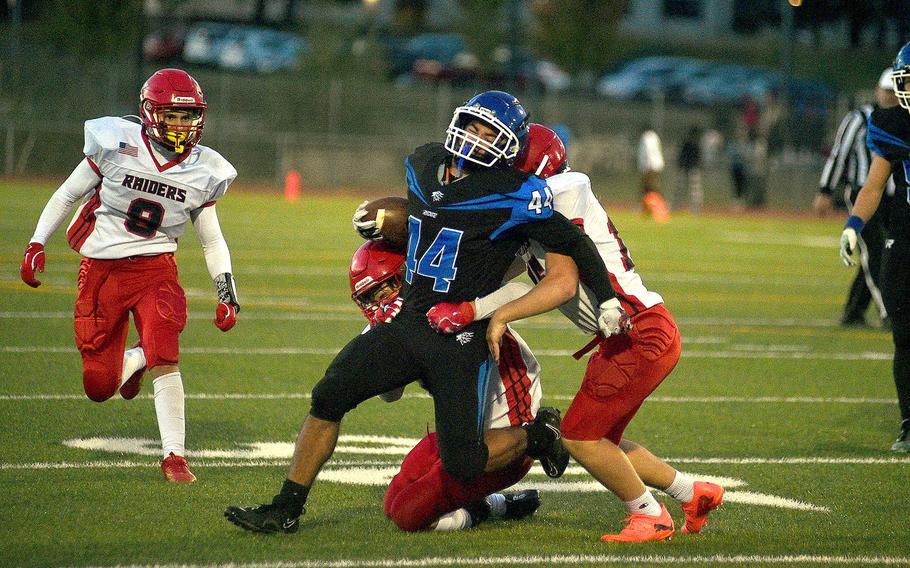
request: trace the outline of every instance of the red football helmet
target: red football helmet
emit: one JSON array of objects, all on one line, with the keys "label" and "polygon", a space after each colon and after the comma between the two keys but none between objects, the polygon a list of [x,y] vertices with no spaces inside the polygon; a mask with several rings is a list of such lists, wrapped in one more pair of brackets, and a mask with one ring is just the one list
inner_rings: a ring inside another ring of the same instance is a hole
[{"label": "red football helmet", "polygon": [[[203,93],[197,81],[184,71],[179,69],[163,69],[154,73],[144,84],[140,93],[140,116],[147,136],[166,147],[180,153],[193,146],[200,140],[204,122],[206,105]],[[189,120],[179,124],[165,121],[165,113],[172,110],[189,111]]]},{"label": "red football helmet", "polygon": [[360,246],[353,256],[350,267],[349,274],[352,297],[371,323],[375,323],[376,316],[384,305],[389,305],[397,299],[402,285],[402,269],[405,259],[404,255],[390,248],[381,241],[369,240]]},{"label": "red football helmet", "polygon": [[529,134],[522,150],[514,163],[513,167],[522,171],[536,175],[544,179],[552,175],[562,172],[566,169],[566,150],[564,144],[554,131],[542,125],[532,123],[529,127]]}]

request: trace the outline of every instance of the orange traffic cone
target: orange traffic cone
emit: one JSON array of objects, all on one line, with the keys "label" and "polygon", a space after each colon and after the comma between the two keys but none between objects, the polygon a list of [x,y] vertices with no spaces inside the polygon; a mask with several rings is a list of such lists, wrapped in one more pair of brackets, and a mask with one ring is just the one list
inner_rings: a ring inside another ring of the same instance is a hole
[{"label": "orange traffic cone", "polygon": [[642,198],[645,211],[650,213],[657,223],[662,224],[666,223],[670,220],[669,209],[664,199],[660,193],[652,190],[645,193]]},{"label": "orange traffic cone", "polygon": [[294,202],[298,200],[301,192],[300,181],[300,174],[294,169],[288,171],[285,180],[285,185],[284,192],[286,200],[290,202]]}]

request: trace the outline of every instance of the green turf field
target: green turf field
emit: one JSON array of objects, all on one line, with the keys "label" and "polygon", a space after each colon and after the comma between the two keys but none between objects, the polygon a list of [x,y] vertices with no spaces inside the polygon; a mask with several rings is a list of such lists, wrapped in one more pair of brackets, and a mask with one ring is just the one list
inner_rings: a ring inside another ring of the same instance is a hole
[{"label": "green turf field", "polygon": [[[899,422],[891,373],[891,336],[876,330],[842,330],[835,324],[852,272],[841,268],[837,255],[838,220],[679,216],[660,227],[625,209],[612,214],[647,285],[662,294],[684,333],[681,363],[634,419],[627,434],[691,475],[723,479],[728,501],[701,535],[678,535],[671,542],[626,546],[600,543],[600,534],[619,529],[625,512],[613,496],[596,488],[575,464],[561,480],[549,480],[536,468],[524,485],[541,488],[543,505],[534,517],[517,523],[491,522],[458,534],[404,534],[382,516],[384,485],[410,445],[432,425],[432,403],[413,385],[398,403],[366,402],[345,419],[338,451],[311,494],[301,532],[292,536],[246,535],[221,517],[224,506],[266,501],[281,485],[294,436],[309,407],[308,394],[335,352],[366,323],[348,297],[347,262],[360,241],[348,222],[359,197],[305,196],[294,205],[264,194],[232,193],[217,207],[231,251],[243,307],[236,329],[224,335],[212,325],[213,289],[191,228],[177,256],[191,316],[183,336],[181,364],[187,396],[187,443],[198,482],[191,486],[169,486],[158,471],[159,441],[149,384],[137,400],[92,403],[82,395],[80,360],[73,346],[72,321],[77,255],[68,249],[61,228],[49,244],[43,287],[32,291],[18,280],[19,257],[54,186],[0,182],[0,467],[0,566],[454,566],[651,565],[664,564],[910,564],[910,508],[906,495],[910,456],[888,452]],[[544,315],[516,326],[542,361],[545,402],[565,409],[579,382],[584,365],[566,356],[588,340],[555,315]],[[660,494],[679,525],[680,506]]]}]

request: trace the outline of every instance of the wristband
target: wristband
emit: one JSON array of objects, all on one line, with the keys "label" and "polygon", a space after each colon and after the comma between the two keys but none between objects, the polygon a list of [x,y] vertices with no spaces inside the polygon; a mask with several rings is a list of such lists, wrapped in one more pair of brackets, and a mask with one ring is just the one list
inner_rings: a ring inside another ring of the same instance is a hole
[{"label": "wristband", "polygon": [[864,227],[865,223],[861,218],[855,215],[849,216],[845,225],[845,228],[850,228],[854,229],[858,233],[860,233]]}]

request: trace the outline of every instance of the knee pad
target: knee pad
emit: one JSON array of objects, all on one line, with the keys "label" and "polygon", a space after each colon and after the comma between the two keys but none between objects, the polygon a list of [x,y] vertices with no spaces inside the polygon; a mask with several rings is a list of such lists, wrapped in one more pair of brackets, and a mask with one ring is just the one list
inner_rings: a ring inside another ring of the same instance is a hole
[{"label": "knee pad", "polygon": [[110,398],[116,393],[119,386],[119,377],[116,372],[96,362],[86,361],[83,365],[83,384],[86,395],[93,401],[98,402],[102,402]]}]

